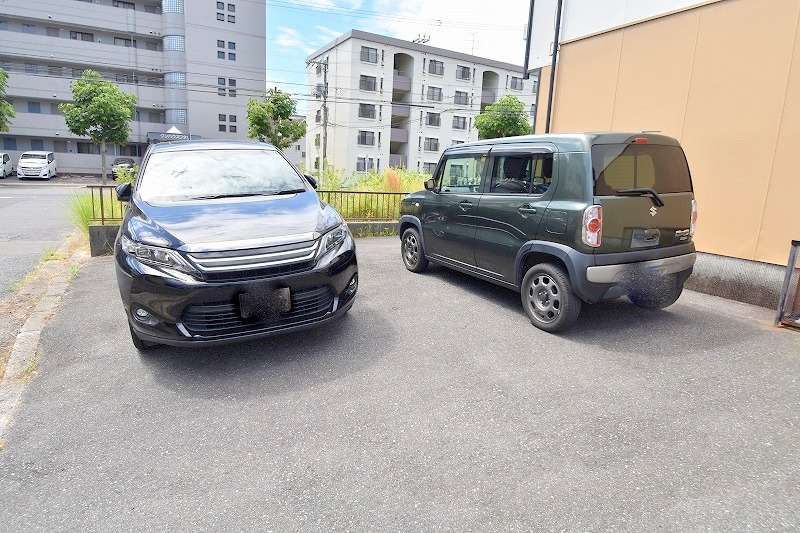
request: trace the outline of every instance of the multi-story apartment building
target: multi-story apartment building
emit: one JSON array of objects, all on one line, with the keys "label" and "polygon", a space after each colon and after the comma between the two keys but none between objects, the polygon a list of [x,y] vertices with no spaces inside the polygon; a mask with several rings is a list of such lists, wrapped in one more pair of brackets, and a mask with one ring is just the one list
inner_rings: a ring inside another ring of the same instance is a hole
[{"label": "multi-story apartment building", "polygon": [[[310,64],[308,82],[312,96],[307,108],[307,159],[310,169],[319,168],[324,147],[329,165],[357,172],[393,166],[432,171],[442,151],[450,145],[477,139],[478,133],[474,126],[475,117],[487,106],[507,94],[514,94],[524,103],[530,117],[534,116],[538,79],[523,80],[523,67],[489,59],[356,30],[352,30],[309,56]],[[327,109],[327,129],[324,123]]]},{"label": "multi-story apartment building", "polygon": [[245,111],[247,98],[261,96],[265,86],[265,0],[40,0],[6,0],[0,4],[0,64],[9,74],[7,93],[16,113],[9,132],[0,133],[0,149],[16,158],[22,151],[42,149],[55,151],[59,172],[100,172],[99,149],[86,139],[69,134],[57,105],[71,100],[70,83],[86,69],[95,70],[127,92],[135,94],[138,102],[129,143],[123,147],[108,147],[111,155],[141,156],[149,140],[190,136],[203,138],[246,139]]},{"label": "multi-story apartment building", "polygon": [[[306,136],[302,136],[282,151],[292,163],[299,167],[306,167]],[[290,119],[297,121],[305,121],[307,117],[299,115],[292,115]]]}]

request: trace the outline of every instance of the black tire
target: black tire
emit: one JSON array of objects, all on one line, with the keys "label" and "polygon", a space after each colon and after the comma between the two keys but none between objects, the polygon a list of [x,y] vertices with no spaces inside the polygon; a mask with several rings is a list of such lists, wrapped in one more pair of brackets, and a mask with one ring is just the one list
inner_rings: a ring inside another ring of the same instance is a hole
[{"label": "black tire", "polygon": [[160,346],[160,344],[154,342],[146,341],[138,337],[131,326],[129,325],[130,334],[133,345],[141,352],[147,352],[152,350]]},{"label": "black tire", "polygon": [[401,255],[404,263],[407,269],[412,272],[418,273],[427,269],[429,262],[425,256],[420,235],[416,228],[408,228],[403,233],[401,241]]},{"label": "black tire", "polygon": [[521,297],[522,305],[532,324],[538,328],[551,333],[564,330],[572,326],[579,316],[581,308],[581,301],[573,292],[568,275],[561,266],[551,263],[541,263],[530,268],[524,277],[521,287]]},{"label": "black tire", "polygon": [[668,276],[661,279],[658,283],[639,289],[630,291],[628,295],[631,302],[638,307],[646,309],[656,310],[665,308],[676,302],[679,298],[683,289],[683,283],[679,283],[675,276]]}]

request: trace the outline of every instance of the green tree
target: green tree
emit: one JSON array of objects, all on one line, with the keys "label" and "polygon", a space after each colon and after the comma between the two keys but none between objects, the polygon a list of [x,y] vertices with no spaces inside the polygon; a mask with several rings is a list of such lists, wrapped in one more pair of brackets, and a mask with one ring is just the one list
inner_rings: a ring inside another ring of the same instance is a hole
[{"label": "green tree", "polygon": [[296,111],[297,102],[291,98],[289,94],[275,88],[264,93],[262,100],[252,98],[248,99],[246,117],[248,121],[248,137],[264,142],[269,142],[280,149],[284,149],[306,134],[306,122],[294,120],[290,118]]},{"label": "green tree", "polygon": [[94,143],[100,146],[102,158],[102,183],[106,184],[106,143],[125,145],[131,133],[130,123],[135,111],[137,100],[133,94],[122,92],[116,84],[105,80],[101,75],[92,70],[86,70],[80,79],[75,80],[71,85],[74,103],[64,103],[59,105],[59,109],[63,115],[68,129],[72,134],[89,137]]},{"label": "green tree", "polygon": [[8,131],[10,123],[10,119],[15,117],[15,113],[13,107],[6,99],[6,91],[8,75],[1,67],[0,69],[0,131]]},{"label": "green tree", "polygon": [[511,94],[503,97],[493,104],[486,107],[485,111],[476,117],[475,125],[479,132],[479,139],[487,139],[532,134],[532,129],[524,109],[524,103]]}]

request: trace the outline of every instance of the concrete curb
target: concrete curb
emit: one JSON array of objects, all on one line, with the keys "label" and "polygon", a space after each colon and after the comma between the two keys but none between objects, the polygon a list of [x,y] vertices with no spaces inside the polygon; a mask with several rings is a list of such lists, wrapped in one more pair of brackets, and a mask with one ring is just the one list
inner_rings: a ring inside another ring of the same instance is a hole
[{"label": "concrete curb", "polygon": [[[70,265],[78,262],[85,256],[81,250],[76,250],[65,263],[57,268],[54,277],[47,282],[47,291],[29,315],[19,331],[11,351],[4,375],[0,379],[0,437],[11,421],[14,409],[19,403],[29,376],[34,371],[41,334],[49,319],[60,304],[62,296],[70,285]],[[56,254],[66,257],[72,239],[68,239],[59,247]]]}]

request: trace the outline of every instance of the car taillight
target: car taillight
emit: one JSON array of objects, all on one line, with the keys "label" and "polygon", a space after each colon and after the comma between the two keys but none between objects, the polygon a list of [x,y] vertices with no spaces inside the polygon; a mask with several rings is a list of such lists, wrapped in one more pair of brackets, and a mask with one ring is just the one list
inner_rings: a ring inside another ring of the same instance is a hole
[{"label": "car taillight", "polygon": [[602,227],[602,206],[594,205],[587,208],[584,213],[582,232],[582,239],[584,244],[593,247],[598,247],[601,245]]},{"label": "car taillight", "polygon": [[698,216],[696,200],[693,199],[691,202],[691,208],[690,231],[690,237],[694,235],[696,227],[696,224]]}]

